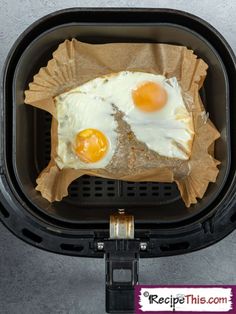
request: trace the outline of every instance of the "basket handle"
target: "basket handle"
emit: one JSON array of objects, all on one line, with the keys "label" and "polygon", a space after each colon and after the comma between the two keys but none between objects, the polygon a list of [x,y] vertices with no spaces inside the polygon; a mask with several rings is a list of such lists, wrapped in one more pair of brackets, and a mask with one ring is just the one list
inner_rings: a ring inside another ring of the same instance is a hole
[{"label": "basket handle", "polygon": [[138,240],[130,240],[121,239],[117,240],[111,240],[105,241],[104,246],[105,253],[106,271],[106,311],[109,313],[130,313],[134,311],[134,287],[138,282],[138,264],[140,244]]}]

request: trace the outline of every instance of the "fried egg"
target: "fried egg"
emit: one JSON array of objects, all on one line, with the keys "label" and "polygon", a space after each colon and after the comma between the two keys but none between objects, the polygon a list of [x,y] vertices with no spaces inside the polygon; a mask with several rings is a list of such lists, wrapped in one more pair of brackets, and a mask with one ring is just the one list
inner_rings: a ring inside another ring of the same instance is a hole
[{"label": "fried egg", "polygon": [[162,156],[186,160],[190,157],[194,132],[192,115],[187,109],[183,100],[181,89],[175,77],[168,79],[164,76],[149,73],[137,72],[124,71],[95,79],[79,87],[77,90],[89,94],[93,94],[116,106],[124,115],[123,119],[130,125],[131,129],[138,140],[146,144],[148,148],[156,152]]},{"label": "fried egg", "polygon": [[103,101],[98,97],[94,95],[89,95],[78,92],[70,91],[55,98],[56,103],[58,126],[58,142],[56,164],[61,168],[87,169],[94,168],[105,168],[111,160],[116,148],[117,142],[117,135],[116,131],[117,127],[117,123],[114,117],[115,109],[111,104]]},{"label": "fried egg", "polygon": [[149,149],[165,157],[187,160],[190,156],[194,132],[192,116],[185,106],[179,84],[175,77],[168,79],[164,76],[141,72],[123,71],[94,79],[68,92],[56,97],[55,101],[57,110],[58,126],[58,155],[56,162],[60,168],[71,167],[76,169],[85,168],[105,168],[112,159],[118,144],[117,124],[114,115],[117,111],[122,112],[122,118],[129,125],[137,140],[146,144]]}]

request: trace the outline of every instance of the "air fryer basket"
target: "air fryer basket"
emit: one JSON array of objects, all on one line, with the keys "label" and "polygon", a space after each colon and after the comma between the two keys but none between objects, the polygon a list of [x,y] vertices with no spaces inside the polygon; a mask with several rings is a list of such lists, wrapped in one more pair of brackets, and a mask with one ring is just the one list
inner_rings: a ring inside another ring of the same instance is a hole
[{"label": "air fryer basket", "polygon": [[[137,267],[138,256],[145,257],[163,256],[188,252],[210,245],[225,236],[236,227],[236,176],[235,172],[236,128],[235,124],[236,112],[236,92],[232,83],[236,81],[236,69],[234,56],[229,46],[217,31],[201,19],[183,12],[164,9],[69,9],[50,14],[31,25],[17,40],[7,59],[3,79],[3,99],[1,103],[0,162],[0,217],[5,225],[22,239],[40,248],[60,253],[81,256],[102,257],[109,252],[110,257],[129,259],[129,268]],[[51,57],[52,53],[63,40],[73,37],[91,43],[126,42],[160,42],[183,45],[191,49],[209,65],[208,74],[201,92],[202,99],[211,119],[221,133],[221,138],[216,142],[215,155],[221,162],[219,175],[216,183],[210,185],[204,198],[194,205],[187,209],[181,199],[175,184],[125,182],[85,176],[72,183],[69,189],[69,195],[60,202],[49,203],[34,189],[37,176],[48,163],[50,156],[50,128],[51,118],[49,114],[24,104],[24,92],[33,76]],[[133,241],[115,242],[109,239],[109,218],[120,208],[124,208],[127,214],[134,216],[135,222],[135,232]],[[127,302],[114,290],[110,289],[106,300],[113,300],[115,304],[107,304],[107,309],[117,308],[116,298],[130,310],[132,306],[132,296]],[[139,252],[140,247],[144,248]]]},{"label": "air fryer basket", "polygon": [[[110,213],[108,209],[124,208],[129,212],[135,215],[136,222],[172,222],[188,218],[205,209],[215,198],[222,188],[228,173],[230,162],[229,127],[229,107],[227,75],[223,62],[215,49],[197,33],[178,25],[163,23],[158,23],[142,26],[112,24],[108,27],[104,25],[94,25],[79,23],[66,23],[44,32],[30,43],[19,59],[13,81],[14,85],[13,92],[15,125],[13,131],[14,136],[13,148],[15,152],[14,167],[18,183],[28,199],[33,200],[34,205],[43,210],[60,219],[81,222],[87,219],[96,222],[106,221],[109,217]],[[190,47],[209,64],[208,75],[202,93],[207,111],[221,134],[221,138],[216,143],[216,158],[221,161],[220,172],[216,184],[211,184],[204,198],[197,204],[187,209],[181,199],[175,184],[151,183],[139,183],[125,182],[85,176],[71,184],[69,197],[61,201],[49,205],[47,201],[43,200],[34,189],[36,179],[39,173],[47,164],[50,158],[50,115],[37,109],[32,109],[24,105],[24,97],[23,92],[27,87],[33,76],[39,68],[46,65],[56,47],[67,38],[73,38],[92,43],[117,42],[161,42],[178,44]],[[27,138],[27,141],[22,141],[22,138]],[[31,63],[29,68],[29,59]]]}]

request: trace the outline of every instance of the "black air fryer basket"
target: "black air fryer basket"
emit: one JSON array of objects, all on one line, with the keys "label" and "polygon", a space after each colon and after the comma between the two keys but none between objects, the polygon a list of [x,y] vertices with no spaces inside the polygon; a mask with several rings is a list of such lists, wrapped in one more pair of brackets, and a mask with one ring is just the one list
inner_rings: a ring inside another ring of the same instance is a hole
[{"label": "black air fryer basket", "polygon": [[[138,258],[157,257],[185,253],[205,247],[221,239],[231,232],[236,226],[236,90],[234,85],[236,81],[236,69],[234,56],[231,49],[219,33],[211,26],[197,17],[183,12],[165,9],[80,9],[76,8],[59,11],[42,18],[30,26],[18,39],[12,48],[6,62],[3,77],[3,96],[1,104],[0,142],[0,218],[7,227],[20,238],[39,248],[62,254],[91,257],[106,257],[106,306],[108,312],[130,312],[133,308],[133,288],[138,279]],[[130,42],[161,42],[186,46],[191,49],[210,66],[201,94],[205,106],[212,120],[221,134],[221,138],[216,142],[215,153],[216,158],[221,161],[220,172],[216,183],[210,185],[203,199],[196,204],[187,209],[181,199],[176,184],[123,182],[95,177],[84,176],[71,184],[68,196],[61,201],[50,204],[34,189],[37,176],[50,160],[50,130],[51,116],[46,112],[24,105],[24,91],[34,75],[41,67],[46,65],[56,47],[66,39],[74,37],[89,43]],[[119,277],[122,271],[126,274],[125,278]]]}]

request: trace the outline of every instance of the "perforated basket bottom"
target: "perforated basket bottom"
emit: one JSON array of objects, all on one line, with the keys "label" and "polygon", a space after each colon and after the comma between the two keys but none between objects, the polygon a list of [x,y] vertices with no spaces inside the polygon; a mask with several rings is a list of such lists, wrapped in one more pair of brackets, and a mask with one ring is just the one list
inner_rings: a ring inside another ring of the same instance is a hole
[{"label": "perforated basket bottom", "polygon": [[[129,182],[93,177],[85,175],[71,183],[69,190],[69,200],[75,202],[78,204],[87,204],[85,205],[94,204],[99,205],[99,203],[112,203],[114,206],[120,204],[145,204],[154,205],[172,202],[180,197],[176,184],[172,183],[142,182]],[[51,141],[50,132],[51,122],[51,118],[50,114],[43,112],[43,119],[38,120],[38,127],[40,127],[41,141],[42,145],[40,157],[41,160],[38,161],[43,168],[47,165],[50,159]]]}]

